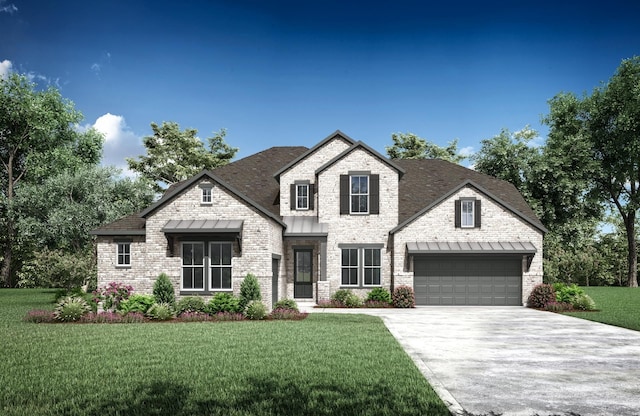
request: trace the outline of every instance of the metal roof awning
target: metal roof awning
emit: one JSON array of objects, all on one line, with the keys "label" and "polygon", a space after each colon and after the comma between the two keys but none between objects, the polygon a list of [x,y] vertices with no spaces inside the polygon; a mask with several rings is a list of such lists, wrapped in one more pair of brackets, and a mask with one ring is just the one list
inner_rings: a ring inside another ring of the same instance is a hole
[{"label": "metal roof awning", "polygon": [[284,237],[326,237],[328,234],[328,224],[318,222],[316,217],[306,216],[284,216],[283,221],[287,227],[284,233]]},{"label": "metal roof awning", "polygon": [[243,220],[214,220],[208,219],[206,220],[169,220],[162,229],[163,233],[170,234],[182,233],[187,234],[202,234],[225,233],[242,233]]},{"label": "metal roof awning", "polygon": [[497,242],[407,242],[407,249],[409,254],[535,254],[537,251],[534,245],[530,242],[509,242],[505,241]]}]

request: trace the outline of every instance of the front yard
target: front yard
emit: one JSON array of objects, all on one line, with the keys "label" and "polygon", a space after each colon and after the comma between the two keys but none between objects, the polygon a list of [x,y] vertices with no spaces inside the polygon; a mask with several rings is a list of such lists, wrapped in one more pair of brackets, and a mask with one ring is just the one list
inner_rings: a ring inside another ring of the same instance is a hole
[{"label": "front yard", "polygon": [[0,412],[4,415],[87,415],[202,415],[449,415],[448,411],[412,362],[378,318],[363,315],[313,314],[303,321],[255,321],[209,323],[79,324],[35,324],[22,322],[22,318],[32,309],[53,309],[53,291],[0,289],[0,331],[2,338],[0,357]]},{"label": "front yard", "polygon": [[597,312],[579,312],[565,313],[568,315],[630,329],[640,331],[640,288],[610,287],[583,287],[584,291],[594,300],[596,304]]}]

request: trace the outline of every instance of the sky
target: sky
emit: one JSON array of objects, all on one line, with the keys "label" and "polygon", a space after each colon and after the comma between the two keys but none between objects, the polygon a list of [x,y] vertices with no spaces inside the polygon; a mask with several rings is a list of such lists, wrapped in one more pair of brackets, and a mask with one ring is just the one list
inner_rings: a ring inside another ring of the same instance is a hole
[{"label": "sky", "polygon": [[442,146],[457,138],[459,148],[467,155],[479,150],[483,139],[492,138],[505,128],[515,131],[529,125],[540,133],[538,144],[543,142],[548,130],[540,121],[548,112],[548,100],[560,92],[588,93],[612,76],[622,60],[640,54],[640,2],[612,0],[606,2],[546,1],[472,1],[440,2],[399,0],[382,2],[244,0],[226,1],[172,1],[0,0],[0,77],[12,72],[27,74],[42,88],[52,84],[86,117],[79,128],[94,127],[106,135],[103,164],[126,168],[125,158],[145,154],[141,138],[151,134],[150,122],[176,121],[182,128],[195,128],[203,140],[224,127],[227,131],[226,142],[239,149],[237,159],[274,146],[312,146],[338,129],[384,154],[394,132],[410,132]]}]

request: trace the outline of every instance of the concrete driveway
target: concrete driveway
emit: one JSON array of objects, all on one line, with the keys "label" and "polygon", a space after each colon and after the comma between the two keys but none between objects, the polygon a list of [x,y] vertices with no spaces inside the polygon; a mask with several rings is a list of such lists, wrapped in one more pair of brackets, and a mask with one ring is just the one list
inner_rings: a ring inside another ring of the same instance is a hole
[{"label": "concrete driveway", "polygon": [[519,307],[419,307],[412,310],[356,310],[380,316],[432,385],[454,413],[462,414],[463,410],[473,414],[542,415],[578,414],[583,416],[598,415],[640,415],[640,332],[633,331],[561,315]]}]

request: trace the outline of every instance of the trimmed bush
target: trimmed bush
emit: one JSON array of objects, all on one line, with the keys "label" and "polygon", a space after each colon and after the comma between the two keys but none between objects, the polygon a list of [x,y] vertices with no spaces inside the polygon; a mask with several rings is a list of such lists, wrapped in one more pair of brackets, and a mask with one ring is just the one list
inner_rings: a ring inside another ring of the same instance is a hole
[{"label": "trimmed bush", "polygon": [[175,316],[172,305],[168,303],[154,303],[149,309],[145,315],[151,319],[162,321],[171,319]]},{"label": "trimmed bush", "polygon": [[175,294],[173,285],[170,280],[166,273],[161,273],[158,278],[154,284],[153,289],[153,294],[155,298],[158,303],[166,303],[170,305],[175,305]]},{"label": "trimmed bush", "polygon": [[261,320],[265,318],[267,314],[267,310],[265,305],[261,301],[255,300],[249,303],[246,309],[245,315],[248,319],[253,320]]},{"label": "trimmed bush", "polygon": [[205,312],[206,308],[206,304],[203,298],[199,296],[187,296],[181,298],[177,303],[176,310],[177,314],[181,315],[185,313],[200,313]]},{"label": "trimmed bush", "polygon": [[363,306],[363,301],[360,297],[353,293],[351,293],[345,298],[344,305],[345,307],[350,308],[358,308]]},{"label": "trimmed bush", "polygon": [[413,288],[403,285],[395,288],[393,292],[392,298],[393,306],[396,308],[415,308],[415,297],[414,293]]},{"label": "trimmed bush", "polygon": [[596,308],[595,302],[593,300],[589,295],[583,293],[573,300],[572,304],[573,308],[577,310],[588,311],[595,310]]},{"label": "trimmed bush", "polygon": [[277,320],[300,320],[305,319],[308,315],[308,313],[301,313],[296,309],[292,309],[284,307],[278,307],[273,310],[269,316],[270,319]]},{"label": "trimmed bush", "polygon": [[229,293],[223,292],[216,294],[210,301],[206,308],[206,312],[212,315],[222,312],[237,313],[242,311],[239,299]]},{"label": "trimmed bush", "polygon": [[240,289],[240,293],[239,297],[242,310],[243,310],[248,306],[251,301],[257,301],[261,300],[261,296],[260,289],[256,276],[250,273],[244,278],[241,284]]},{"label": "trimmed bush", "polygon": [[552,302],[556,302],[556,294],[552,285],[546,284],[540,284],[535,286],[532,291],[528,298],[527,303],[527,307],[532,308],[543,309],[548,303]]},{"label": "trimmed bush", "polygon": [[384,302],[391,303],[391,294],[386,288],[380,287],[376,287],[369,292],[367,296],[366,301],[371,301]]},{"label": "trimmed bush", "polygon": [[339,289],[331,296],[331,300],[336,301],[342,304],[343,306],[346,302],[346,298],[353,294],[353,292],[349,289]]},{"label": "trimmed bush", "polygon": [[145,314],[151,306],[155,303],[155,299],[153,295],[141,294],[133,294],[127,299],[121,302],[118,309],[120,313],[125,314],[134,312],[138,312],[142,314]]},{"label": "trimmed bush", "polygon": [[275,303],[273,309],[279,309],[279,308],[292,310],[299,311],[298,306],[296,302],[292,299],[287,299],[285,298]]},{"label": "trimmed bush", "polygon": [[54,314],[54,318],[59,321],[66,322],[72,322],[77,321],[84,315],[90,312],[90,308],[85,300],[79,297],[67,297],[62,300],[55,309]]}]

